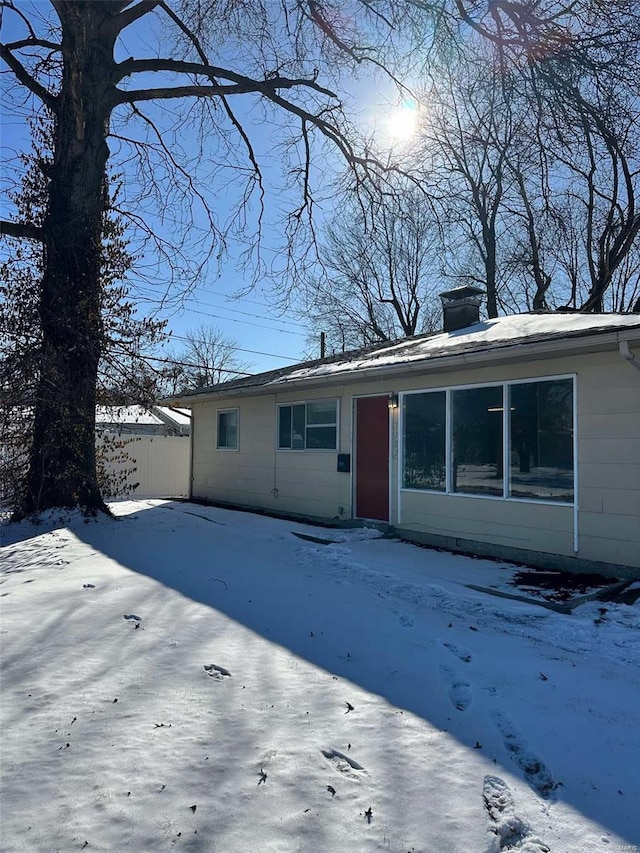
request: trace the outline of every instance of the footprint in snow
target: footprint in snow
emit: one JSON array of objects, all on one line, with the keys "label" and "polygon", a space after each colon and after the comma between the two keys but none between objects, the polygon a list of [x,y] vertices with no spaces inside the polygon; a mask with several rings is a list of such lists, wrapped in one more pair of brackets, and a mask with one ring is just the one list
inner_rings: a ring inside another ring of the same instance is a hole
[{"label": "footprint in snow", "polygon": [[448,684],[449,690],[449,696],[454,707],[461,711],[465,711],[471,703],[472,699],[471,687],[469,683],[456,676],[456,673],[449,667],[442,665],[440,671],[443,677]]},{"label": "footprint in snow", "polygon": [[204,669],[210,677],[220,681],[227,677],[231,677],[231,672],[225,668],[214,664],[204,665]]},{"label": "footprint in snow", "polygon": [[491,716],[503,738],[504,745],[514,761],[521,769],[527,782],[534,788],[541,797],[549,799],[558,786],[547,767],[531,750],[515,728],[509,717],[500,710],[495,710]]},{"label": "footprint in snow", "polygon": [[365,768],[356,761],[343,753],[333,749],[321,749],[322,754],[332,766],[334,770],[344,776],[355,779],[360,778],[361,775],[366,774]]},{"label": "footprint in snow", "polygon": [[447,649],[453,654],[457,657],[463,662],[470,663],[472,659],[472,655],[469,651],[458,646],[454,642],[440,640],[439,642]]},{"label": "footprint in snow", "polygon": [[496,776],[489,775],[484,778],[483,791],[483,800],[490,819],[490,831],[495,837],[488,853],[501,853],[501,851],[526,851],[526,853],[550,853],[550,848],[532,834],[530,826],[516,814],[512,793],[504,780]]},{"label": "footprint in snow", "polygon": [[126,621],[134,623],[140,623],[142,620],[142,618],[134,614],[125,614],[123,617]]}]

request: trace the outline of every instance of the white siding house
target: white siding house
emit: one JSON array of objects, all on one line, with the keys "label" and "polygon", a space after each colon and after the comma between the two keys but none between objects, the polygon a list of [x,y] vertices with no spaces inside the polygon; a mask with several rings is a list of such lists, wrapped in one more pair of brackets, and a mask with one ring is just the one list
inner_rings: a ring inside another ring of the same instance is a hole
[{"label": "white siding house", "polygon": [[224,504],[335,522],[374,521],[389,524],[398,534],[419,542],[544,566],[640,576],[640,317],[636,315],[587,315],[564,313],[534,313],[478,322],[461,329],[409,339],[217,385],[172,401],[193,410],[191,496]]}]

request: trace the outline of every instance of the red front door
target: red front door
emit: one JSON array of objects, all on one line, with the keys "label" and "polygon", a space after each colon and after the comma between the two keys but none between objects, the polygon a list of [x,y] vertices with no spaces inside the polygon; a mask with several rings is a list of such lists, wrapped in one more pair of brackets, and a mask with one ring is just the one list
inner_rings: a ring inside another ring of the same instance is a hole
[{"label": "red front door", "polygon": [[360,398],[356,399],[355,497],[356,517],[389,521],[389,423],[388,396],[381,396]]}]

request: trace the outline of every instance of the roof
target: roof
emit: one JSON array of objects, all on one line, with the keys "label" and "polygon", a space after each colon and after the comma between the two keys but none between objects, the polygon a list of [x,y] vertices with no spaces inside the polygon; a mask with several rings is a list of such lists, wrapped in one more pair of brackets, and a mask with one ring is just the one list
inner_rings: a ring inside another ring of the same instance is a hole
[{"label": "roof", "polygon": [[208,397],[228,396],[233,393],[252,394],[274,392],[305,383],[350,379],[386,372],[412,372],[418,369],[425,371],[476,360],[484,355],[489,359],[498,356],[506,360],[522,356],[523,347],[529,354],[547,352],[561,353],[579,348],[588,338],[593,346],[593,338],[640,339],[640,314],[596,314],[533,312],[485,320],[455,331],[415,336],[310,362],[302,363],[210,386],[173,399],[186,406]]},{"label": "roof", "polygon": [[165,423],[160,418],[147,408],[137,405],[129,406],[96,406],[96,424],[117,424],[122,425],[126,424],[147,425],[162,425]]},{"label": "roof", "polygon": [[162,406],[153,406],[149,408],[139,405],[129,406],[96,406],[96,424],[117,424],[121,426],[128,424],[151,426],[168,426],[185,427],[190,425],[190,414],[188,410],[183,410]]}]

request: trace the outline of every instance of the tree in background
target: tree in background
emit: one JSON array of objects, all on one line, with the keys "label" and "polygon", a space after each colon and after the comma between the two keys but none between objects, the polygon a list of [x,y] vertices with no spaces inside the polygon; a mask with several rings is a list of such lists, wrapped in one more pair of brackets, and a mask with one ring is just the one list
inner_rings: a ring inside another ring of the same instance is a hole
[{"label": "tree in background", "polygon": [[176,368],[171,373],[169,394],[177,394],[202,388],[232,379],[248,373],[251,366],[246,362],[242,361],[238,354],[239,344],[213,326],[203,324],[185,335],[185,342],[172,357]]},{"label": "tree in background", "polygon": [[431,68],[427,86],[423,86],[424,119],[420,134],[420,162],[414,167],[426,192],[433,193],[448,238],[442,254],[453,259],[444,266],[462,283],[471,280],[486,287],[488,315],[525,308],[541,309],[567,305],[580,311],[629,310],[637,303],[640,217],[640,126],[637,93],[640,86],[640,11],[635,4],[560,3],[548,2],[493,4],[482,15],[483,4],[476,4],[470,25],[475,35]]},{"label": "tree in background", "polygon": [[[433,294],[459,284],[479,285],[485,289],[487,316],[523,310],[545,310],[565,306],[578,310],[632,310],[640,299],[638,182],[640,173],[638,121],[638,11],[627,5],[549,2],[455,4],[467,27],[460,27],[451,5],[443,2],[440,38],[416,72],[416,90],[421,107],[418,133],[405,144],[407,181],[386,181],[374,203],[371,186],[346,189],[342,208],[330,218],[320,249],[325,274],[307,276],[301,314],[310,318],[314,332],[325,330],[330,349],[341,350],[429,329],[439,309]],[[429,216],[422,238],[430,260],[421,277],[422,307],[428,306],[427,323],[415,325],[395,289],[403,270],[412,270],[403,246],[390,239],[385,219],[404,229],[404,208]]]},{"label": "tree in background", "polygon": [[382,197],[362,191],[358,194],[351,193],[324,229],[320,247],[322,266],[316,265],[315,273],[301,283],[303,308],[299,313],[317,330],[325,333],[328,352],[337,352],[412,335],[435,328],[439,320],[439,307],[436,298],[439,238],[428,200],[410,181],[397,178],[388,184],[388,192]]}]

